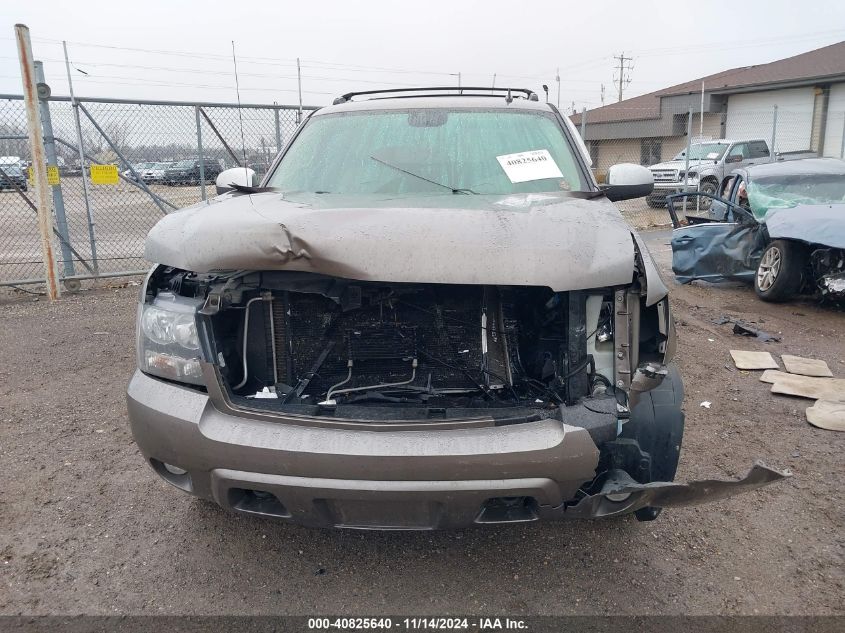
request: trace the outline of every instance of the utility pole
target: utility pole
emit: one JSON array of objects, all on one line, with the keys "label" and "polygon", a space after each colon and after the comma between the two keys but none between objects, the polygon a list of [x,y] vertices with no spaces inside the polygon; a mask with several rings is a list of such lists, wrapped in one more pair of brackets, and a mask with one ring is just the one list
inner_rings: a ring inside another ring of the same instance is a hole
[{"label": "utility pole", "polygon": [[601,103],[603,107],[605,104],[605,85],[601,83]]},{"label": "utility pole", "polygon": [[33,177],[35,187],[39,230],[47,293],[49,300],[56,300],[60,295],[56,262],[53,254],[51,198],[46,156],[41,122],[38,110],[38,96],[29,30],[24,24],[15,24],[16,42],[20,64],[29,140],[31,152]]},{"label": "utility pole", "polygon": [[618,85],[618,101],[622,102],[623,89],[629,85],[631,80],[629,74],[633,67],[630,63],[634,59],[631,57],[625,57],[624,52],[613,58],[619,62],[617,69],[618,71],[618,75],[615,79]]}]

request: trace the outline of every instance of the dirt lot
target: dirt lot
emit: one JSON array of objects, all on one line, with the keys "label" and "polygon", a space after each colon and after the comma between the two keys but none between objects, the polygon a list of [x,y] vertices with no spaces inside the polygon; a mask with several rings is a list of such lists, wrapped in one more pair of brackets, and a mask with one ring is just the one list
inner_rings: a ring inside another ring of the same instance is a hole
[{"label": "dirt lot", "polygon": [[[108,288],[68,297],[54,305],[22,295],[0,297],[3,326],[0,331],[0,527],[0,614],[227,613],[457,614],[462,613],[557,614],[843,614],[844,435],[816,429],[803,420],[808,401],[771,395],[755,374],[733,370],[727,350],[736,347],[825,358],[837,375],[845,376],[845,314],[810,304],[764,305],[746,288],[679,287],[671,284],[680,340],[680,361],[687,385],[687,429],[678,478],[726,477],[743,473],[756,458],[796,473],[791,480],[711,506],[666,511],[655,523],[637,523],[633,519],[494,527],[442,533],[381,533],[316,531],[265,520],[243,519],[184,495],[156,478],[133,445],[125,415],[124,388],[134,364],[132,336],[137,288]],[[729,326],[710,322],[724,313],[755,321],[769,331],[782,333],[783,342],[766,344],[733,336]],[[665,239],[659,233],[650,238],[659,260],[666,265]]]}]

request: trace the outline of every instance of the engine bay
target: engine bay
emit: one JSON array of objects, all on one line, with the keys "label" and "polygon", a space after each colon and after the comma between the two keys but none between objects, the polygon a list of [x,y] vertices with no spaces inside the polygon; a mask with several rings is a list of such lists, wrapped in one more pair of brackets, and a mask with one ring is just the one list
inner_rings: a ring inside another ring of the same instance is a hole
[{"label": "engine bay", "polygon": [[169,285],[185,295],[215,294],[220,297],[219,308],[209,318],[222,377],[234,403],[253,407],[326,415],[416,416],[422,409],[428,418],[470,414],[474,410],[501,410],[501,415],[535,419],[552,415],[558,407],[587,397],[613,393],[613,289],[556,293],[547,288],[531,287],[361,282],[298,272],[243,273],[226,278],[186,273],[172,277]]}]

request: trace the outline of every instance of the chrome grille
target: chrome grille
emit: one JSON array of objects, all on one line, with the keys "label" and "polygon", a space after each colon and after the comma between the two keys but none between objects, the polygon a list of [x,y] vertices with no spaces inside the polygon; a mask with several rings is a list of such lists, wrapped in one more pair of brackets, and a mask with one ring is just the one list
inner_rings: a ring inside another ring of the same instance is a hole
[{"label": "chrome grille", "polygon": [[653,178],[655,182],[678,182],[678,170],[652,170]]}]

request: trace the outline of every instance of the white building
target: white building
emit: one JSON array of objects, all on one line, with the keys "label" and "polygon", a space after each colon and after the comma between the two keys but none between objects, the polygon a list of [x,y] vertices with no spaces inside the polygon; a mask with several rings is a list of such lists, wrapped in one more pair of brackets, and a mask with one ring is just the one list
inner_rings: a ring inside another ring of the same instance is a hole
[{"label": "white building", "polygon": [[[647,165],[669,159],[686,146],[688,125],[694,138],[700,135],[709,138],[765,138],[780,153],[812,151],[821,156],[845,158],[845,41],[836,44],[766,64],[732,69],[658,91],[587,111],[584,132],[599,177],[615,162],[635,162]],[[571,117],[576,126],[581,126],[581,113]]]}]

